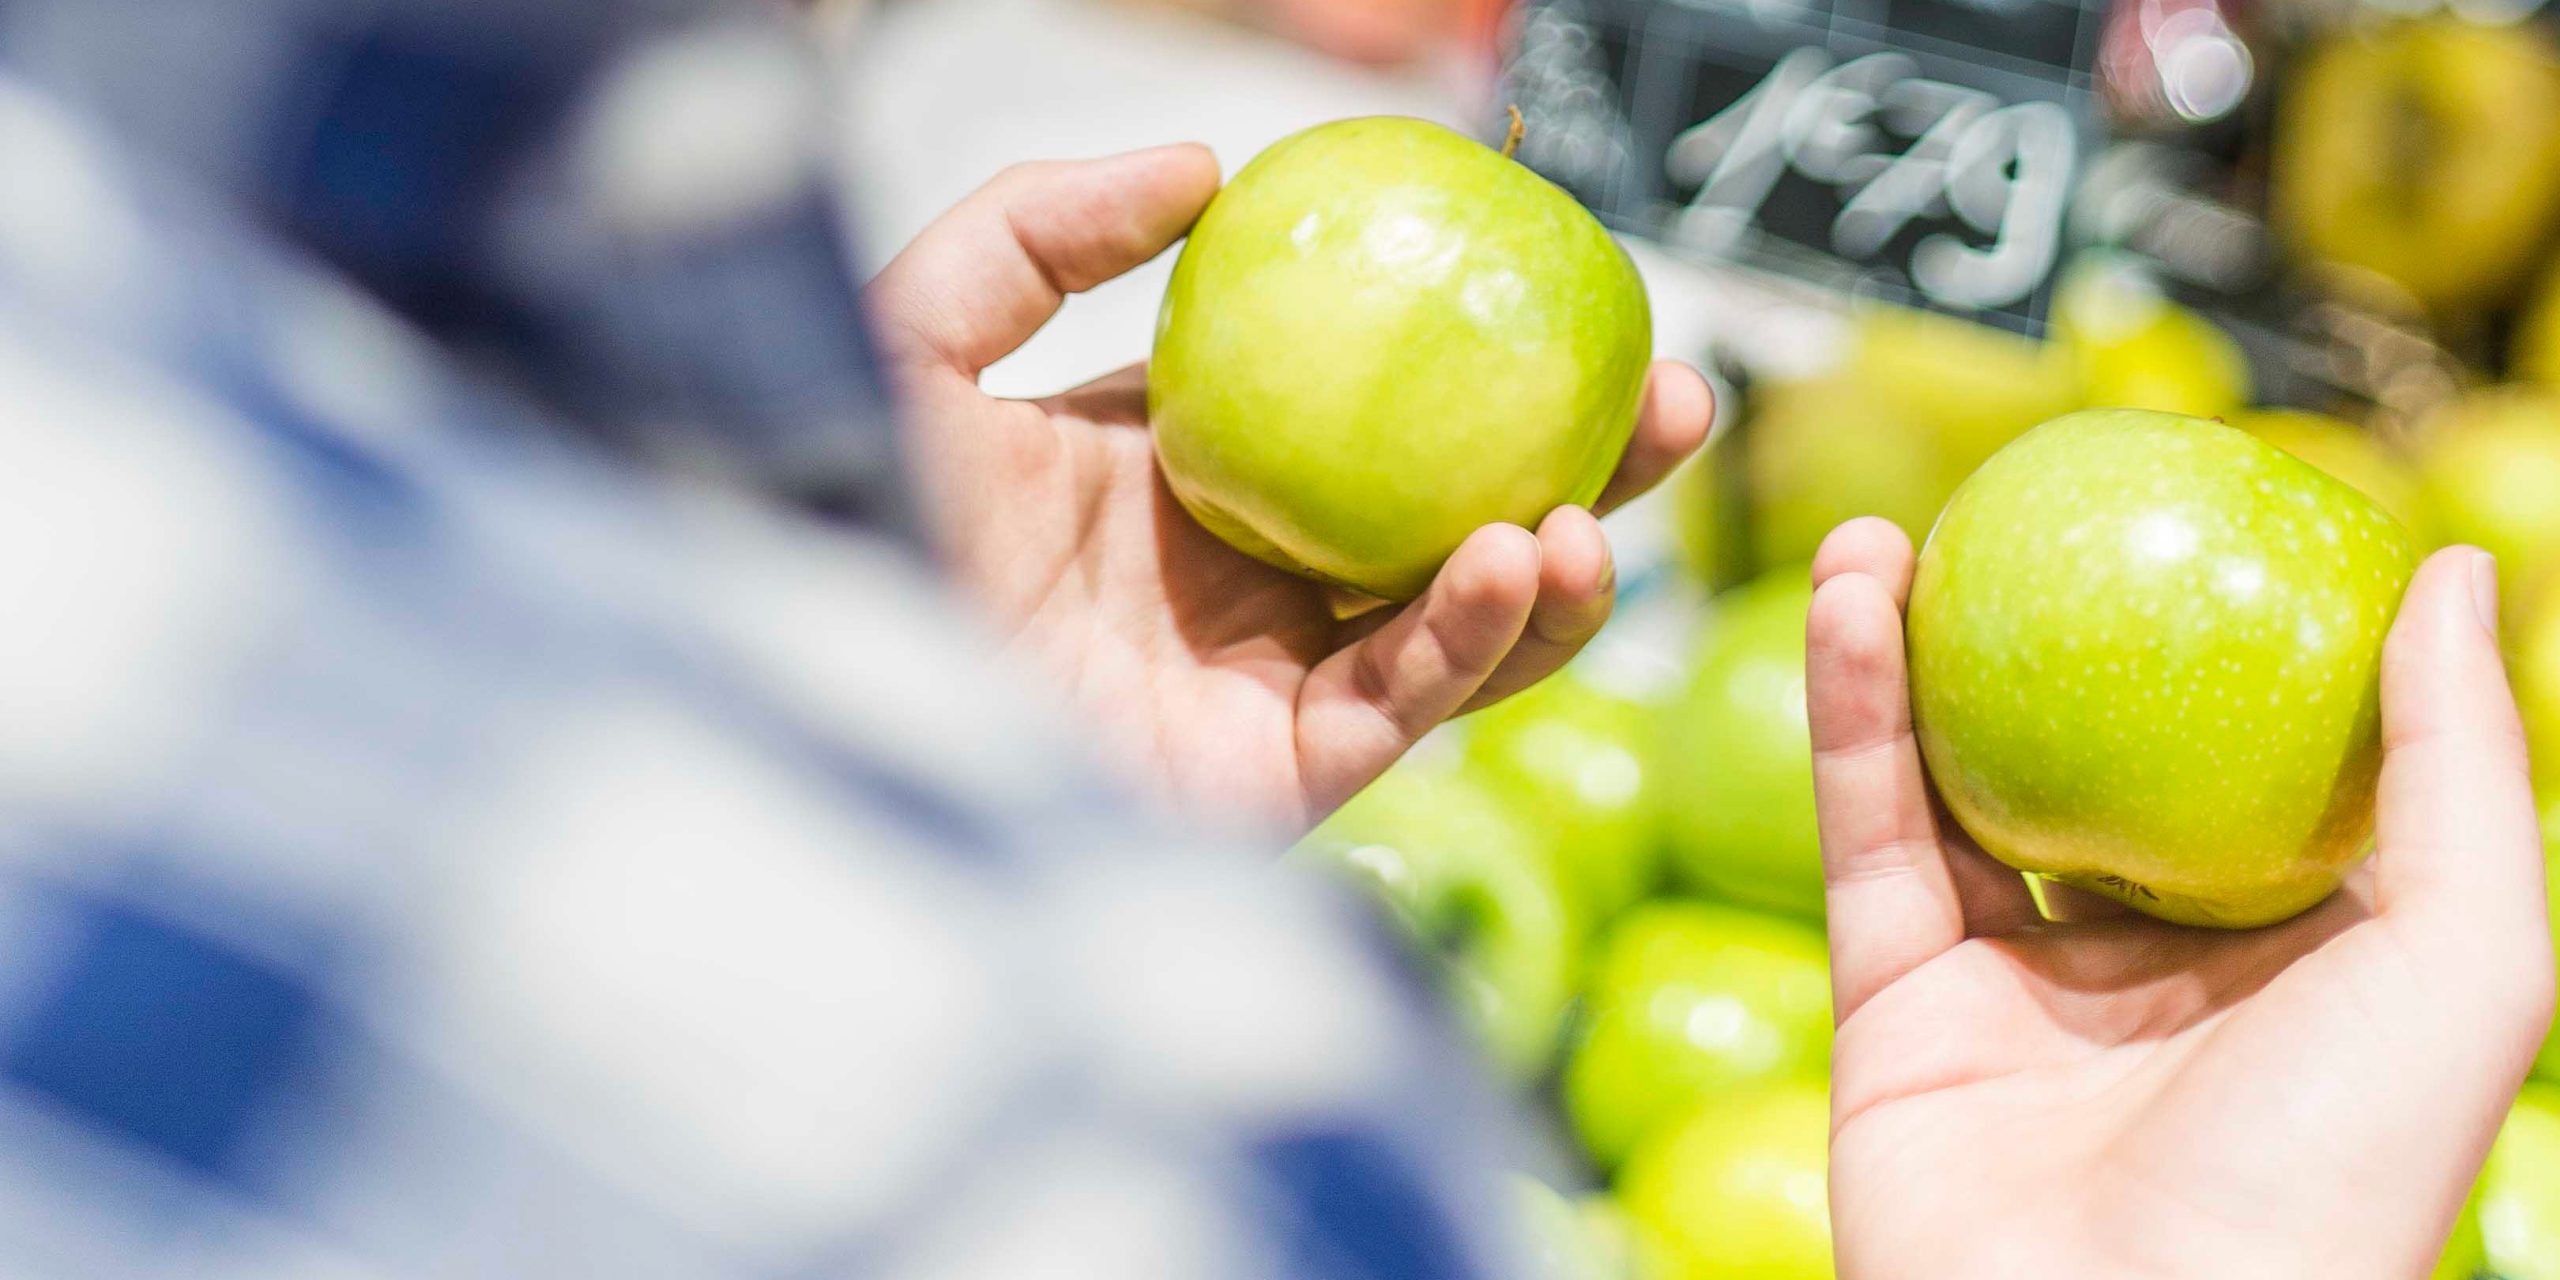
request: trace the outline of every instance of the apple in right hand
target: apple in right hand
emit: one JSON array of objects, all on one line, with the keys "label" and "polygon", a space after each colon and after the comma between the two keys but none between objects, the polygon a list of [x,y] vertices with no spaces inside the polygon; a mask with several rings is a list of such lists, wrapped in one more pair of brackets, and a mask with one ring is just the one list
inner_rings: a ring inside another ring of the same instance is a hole
[{"label": "apple in right hand", "polygon": [[2249,434],[2211,421],[2132,410],[2088,410],[2047,423],[2000,452],[1960,490],[1917,558],[1906,628],[1914,727],[1934,785],[1957,821],[1997,860],[2179,923],[2239,928],[2282,921],[2328,896],[2369,843],[2380,763],[2379,680],[2383,642],[2419,555],[2406,529],[2359,492]]},{"label": "apple in right hand", "polygon": [[1647,903],[1626,915],[1599,943],[1586,986],[1584,1028],[1563,1072],[1563,1096],[1569,1117],[1588,1154],[1603,1167],[1615,1166],[1646,1134],[1718,1094],[1771,1079],[1821,1080],[1827,1073],[1833,1023],[1825,938],[1817,931],[1796,921],[1709,903],[1666,898]]}]

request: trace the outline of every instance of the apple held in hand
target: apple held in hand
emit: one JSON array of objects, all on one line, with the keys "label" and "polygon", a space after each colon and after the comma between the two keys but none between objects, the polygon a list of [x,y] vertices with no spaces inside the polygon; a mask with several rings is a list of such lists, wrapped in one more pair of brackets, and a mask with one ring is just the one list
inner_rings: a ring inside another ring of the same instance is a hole
[{"label": "apple held in hand", "polygon": [[2254,409],[2231,415],[2229,423],[2287,452],[2365,494],[2414,533],[2426,527],[2414,472],[2369,432],[2327,415],[2292,409]]},{"label": "apple held in hand", "polygon": [[1179,257],[1159,318],[1147,393],[1157,449],[1170,489],[1197,520],[1234,546],[1271,564],[1374,596],[1411,599],[1472,530],[1493,521],[1533,528],[1556,506],[1594,502],[1616,467],[1632,432],[1651,349],[1649,303],[1632,263],[1605,229],[1563,191],[1504,155],[1435,124],[1400,118],[1363,118],[1319,126],[1276,143],[1241,170],[1202,214]]},{"label": "apple held in hand", "polygon": [[1811,592],[1807,568],[1794,564],[1716,598],[1686,691],[1665,706],[1658,782],[1666,805],[1671,869],[1688,885],[1737,901],[1818,918],[1823,909],[1822,873],[1811,777],[1811,746],[1805,699],[1805,627]]},{"label": "apple held in hand", "polygon": [[1795,1082],[1748,1090],[1706,1104],[1641,1144],[1619,1176],[1620,1204],[1652,1235],[1672,1275],[1683,1280],[1833,1280],[1827,1189],[1827,1155],[1830,1114],[1827,1086],[1820,1082]]},{"label": "apple held in hand", "polygon": [[1833,1024],[1825,938],[1817,931],[1794,921],[1712,904],[1665,899],[1635,909],[1601,943],[1588,983],[1586,1028],[1566,1067],[1562,1090],[1568,1113],[1588,1153],[1603,1167],[1617,1164],[1644,1136],[1704,1101],[1742,1086],[1782,1079],[1822,1079],[1827,1071]]},{"label": "apple held in hand", "polygon": [[1504,1069],[1525,1076],[1548,1063],[1571,995],[1582,938],[1564,887],[1532,834],[1498,796],[1443,762],[1412,758],[1378,778],[1301,841],[1295,854],[1335,867],[1385,901],[1466,1023]]},{"label": "apple held in hand", "polygon": [[2093,409],[2049,422],[2000,452],[1958,492],[1920,555],[1909,603],[1907,638],[1915,727],[1935,784],[1958,822],[1999,860],[2181,923],[2247,928],[2288,918],[2328,895],[2368,842],[2380,756],[2378,679],[2383,641],[2418,556],[2407,532],[2363,495],[2275,448],[2221,424],[2155,412]]}]

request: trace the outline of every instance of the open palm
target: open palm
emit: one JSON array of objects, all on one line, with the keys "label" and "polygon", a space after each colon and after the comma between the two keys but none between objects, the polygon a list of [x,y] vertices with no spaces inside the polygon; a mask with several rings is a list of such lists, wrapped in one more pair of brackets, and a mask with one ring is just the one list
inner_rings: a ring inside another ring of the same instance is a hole
[{"label": "open palm", "polygon": [[1838,530],[1816,560],[1808,671],[1840,1027],[1835,1045],[1832,1208],[1843,1279],[2161,1276],[2416,1280],[2427,1275],[2549,1021],[2553,989],[2536,825],[2515,715],[2474,571],[2487,557],[2466,548],[2439,553],[2415,577],[2386,650],[2383,697],[2386,744],[2376,859],[2347,891],[2280,927],[2231,934],[2163,924],[2068,890],[2049,900],[2064,923],[2041,917],[2021,878],[1987,858],[1934,806],[1911,729],[1900,632],[1913,555],[1901,533],[1876,520]]},{"label": "open palm", "polygon": [[[1023,652],[1063,683],[1116,754],[1138,765],[1176,805],[1223,819],[1305,825],[1357,790],[1442,719],[1524,688],[1568,660],[1609,615],[1615,585],[1608,547],[1592,512],[1561,507],[1533,531],[1501,524],[1477,530],[1412,605],[1368,608],[1232,550],[1189,518],[1164,485],[1147,427],[1142,367],[1042,400],[1001,400],[979,389],[979,373],[1030,338],[1071,293],[1095,286],[1154,258],[1186,231],[1218,187],[1217,165],[1205,148],[1178,145],[1092,162],[1027,164],[1007,171],[930,226],[875,280],[868,293],[913,426],[909,439],[938,551]],[[1705,439],[1712,400],[1696,372],[1669,363],[1653,369],[1632,444],[1599,509],[1642,492]]]}]

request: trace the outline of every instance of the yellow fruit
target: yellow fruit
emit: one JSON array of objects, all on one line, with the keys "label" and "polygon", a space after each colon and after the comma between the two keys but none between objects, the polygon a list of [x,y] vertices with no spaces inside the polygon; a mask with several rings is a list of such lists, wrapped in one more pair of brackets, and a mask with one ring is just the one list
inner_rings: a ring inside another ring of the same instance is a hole
[{"label": "yellow fruit", "polygon": [[2475,394],[2446,407],[2425,424],[2419,462],[2422,501],[2436,537],[2442,542],[2476,544],[2499,558],[2501,587],[2508,600],[2520,603],[2525,590],[2560,561],[2560,392],[2505,386]]},{"label": "yellow fruit", "polygon": [[2023,431],[2080,406],[2080,387],[2069,354],[2058,347],[1958,318],[1896,306],[1876,305],[1861,309],[1854,318],[1854,335],[1842,375],[1863,387],[1926,433],[1937,447],[1943,468],[1958,480]]},{"label": "yellow fruit", "polygon": [[2433,17],[2333,38],[2312,52],[2293,74],[2278,105],[2270,178],[2273,223],[2302,254],[2383,277],[2441,316],[2457,316],[2492,307],[2512,294],[2531,268],[2560,209],[2560,58],[2531,24],[2491,27]]},{"label": "yellow fruit", "polygon": [[2251,399],[2252,381],[2245,353],[2227,333],[2201,315],[2165,298],[2140,278],[2100,260],[2075,266],[2063,285],[2055,307],[2054,338],[2075,364],[2082,399],[2089,407],[2146,409],[2212,418],[2233,414]]}]

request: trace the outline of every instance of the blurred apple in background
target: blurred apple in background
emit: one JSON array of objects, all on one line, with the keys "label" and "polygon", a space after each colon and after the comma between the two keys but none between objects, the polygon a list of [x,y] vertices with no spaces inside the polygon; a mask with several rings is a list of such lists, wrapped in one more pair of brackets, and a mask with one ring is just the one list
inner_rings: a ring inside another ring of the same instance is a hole
[{"label": "blurred apple in background", "polygon": [[2502,590],[2510,602],[2518,602],[2526,589],[2560,559],[2560,392],[2506,386],[2479,392],[2447,406],[2423,424],[2419,462],[2422,494],[2436,536],[2444,542],[2476,544],[2498,557]]},{"label": "blurred apple in background", "polygon": [[1727,1094],[1698,1108],[1639,1145],[1620,1175],[1618,1195],[1627,1212],[1656,1235],[1671,1274],[1683,1280],[1831,1280],[1833,1273],[1827,1194],[1827,1149],[1830,1115],[1827,1088],[1819,1082],[1793,1082]]},{"label": "blurred apple in background", "polygon": [[1914,720],[1934,784],[1959,823],[1999,860],[2181,923],[2243,928],[2285,919],[2327,896],[2368,843],[2380,756],[2378,684],[2382,643],[2418,554],[2406,530],[2362,494],[2237,429],[2178,415],[2101,408],[2056,419],[2003,450],[1958,492],[1918,559],[1907,623]]},{"label": "blurred apple in background", "polygon": [[2251,399],[2252,383],[2246,356],[2234,339],[2205,317],[2162,296],[2155,286],[2115,258],[2092,254],[2070,268],[2054,303],[2053,340],[2070,355],[2078,374],[2081,402],[2091,407],[2148,409],[2204,417],[2226,416],[2237,411]]},{"label": "blurred apple in background", "polygon": [[2489,27],[2441,16],[2330,36],[2292,69],[2277,107],[2270,193],[2274,227],[2302,255],[2383,278],[2444,320],[2457,324],[2512,297],[2538,264],[2560,208],[2560,65],[2549,40],[2531,23]]},{"label": "blurred apple in background", "polygon": [[[2023,431],[2082,405],[2081,390],[2070,354],[2059,347],[1977,323],[1935,313],[1881,304],[1863,306],[1853,316],[1851,337],[1841,376],[1867,391],[1917,427],[1933,443],[1942,475],[1950,486]],[[1916,539],[1926,532],[1926,522],[1905,527]]]},{"label": "blurred apple in background", "polygon": [[1603,939],[1589,972],[1583,1034],[1567,1064],[1563,1085],[1567,1112],[1591,1157],[1604,1167],[1615,1166],[1644,1135],[1702,1102],[1744,1085],[1779,1079],[1822,1079],[1828,1068],[1832,1020],[1825,940],[1818,931],[1796,922],[1719,905],[1664,899],[1636,908]]},{"label": "blurred apple in background", "polygon": [[1660,872],[1661,825],[1651,780],[1653,711],[1633,700],[1602,690],[1570,668],[1465,721],[1464,755],[1469,768],[1518,813],[1549,849],[1585,920],[1596,926],[1650,891]]},{"label": "blurred apple in background", "polygon": [[1747,394],[1748,421],[1710,447],[1706,466],[1731,466],[1738,451],[1745,474],[1747,552],[1752,573],[1771,566],[1809,562],[1824,536],[1846,520],[1869,515],[1888,518],[1916,537],[1922,535],[1959,477],[1949,471],[1926,432],[1875,389],[1836,373],[1809,380],[1755,384]]},{"label": "blurred apple in background", "polygon": [[2363,493],[2413,532],[2422,536],[2428,525],[2422,514],[2415,471],[2369,432],[2327,415],[2294,409],[2264,408],[2243,411],[2230,416],[2229,423],[2317,468]]},{"label": "blurred apple in background", "polygon": [[1502,1068],[1522,1077],[1536,1073],[1549,1062],[1572,991],[1582,938],[1567,892],[1534,832],[1494,792],[1427,752],[1392,769],[1354,797],[1299,844],[1295,854],[1338,868],[1383,900],[1430,963],[1456,1008]]},{"label": "blurred apple in background", "polygon": [[2560,576],[2544,577],[2524,599],[2507,607],[2510,675],[2530,750],[2537,792],[2547,799],[2560,799]]},{"label": "blurred apple in background", "polygon": [[1236,173],[1201,215],[1182,246],[1166,290],[1146,382],[1151,431],[1168,488],[1201,524],[1241,551],[1284,569],[1385,599],[1412,599],[1467,536],[1491,521],[1533,528],[1558,505],[1590,505],[1616,468],[1631,432],[1652,351],[1650,302],[1629,255],[1570,195],[1506,155],[1435,123],[1373,116],[1320,125],[1276,142]]},{"label": "blurred apple in background", "polygon": [[2466,1201],[2435,1267],[2430,1272],[2426,1280],[2475,1280],[2487,1267],[2486,1243],[2479,1219],[2479,1194],[2476,1186],[2473,1196]]},{"label": "blurred apple in background", "polygon": [[2529,1083],[2513,1107],[2488,1157],[2478,1192],[2478,1216],[2490,1273],[2504,1280],[2560,1280],[2560,1090],[2543,1083]]},{"label": "blurred apple in background", "polygon": [[1805,704],[1805,621],[1811,593],[1807,568],[1791,564],[1716,598],[1698,646],[1689,685],[1665,707],[1658,780],[1666,809],[1671,867],[1677,879],[1737,902],[1813,916],[1822,914],[1822,877],[1811,781],[1811,751]]},{"label": "blurred apple in background", "polygon": [[1712,592],[1721,592],[1748,579],[1752,574],[1748,494],[1741,492],[1748,478],[1734,473],[1741,447],[1730,443],[1732,432],[1725,432],[1708,447],[1681,465],[1667,484],[1679,560],[1693,579]]}]

